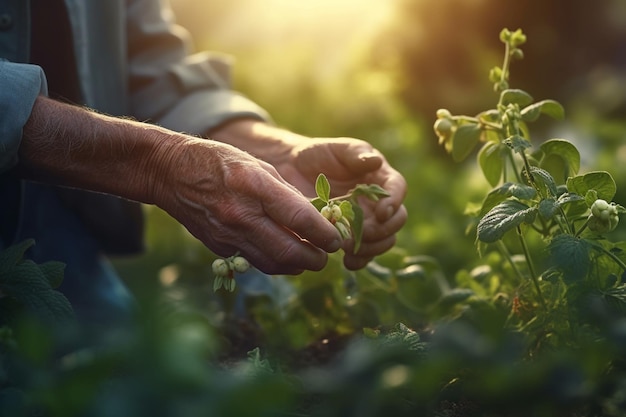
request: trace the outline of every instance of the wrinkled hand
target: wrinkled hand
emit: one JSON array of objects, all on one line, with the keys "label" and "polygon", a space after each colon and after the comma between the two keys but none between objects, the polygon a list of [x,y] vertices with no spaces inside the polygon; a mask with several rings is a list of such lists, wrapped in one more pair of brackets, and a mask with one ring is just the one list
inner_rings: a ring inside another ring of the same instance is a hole
[{"label": "wrinkled hand", "polygon": [[300,137],[294,144],[288,158],[274,165],[282,177],[295,186],[306,195],[311,197],[315,196],[314,186],[318,173],[324,173],[330,182],[333,193],[337,195],[345,194],[358,184],[378,184],[391,195],[376,202],[364,198],[359,202],[364,211],[363,236],[361,246],[357,254],[353,253],[354,242],[350,240],[344,243],[345,254],[344,263],[347,268],[355,270],[363,267],[374,257],[392,248],[396,240],[395,235],[407,220],[407,212],[402,202],[406,194],[406,182],[402,175],[390,166],[382,154],[365,141],[348,138],[326,139],[312,139]]},{"label": "wrinkled hand", "polygon": [[340,248],[340,236],[331,224],[325,220],[299,191],[282,179],[274,167],[232,146],[212,141],[188,138],[181,144],[169,145],[164,157],[160,158],[163,170],[155,185],[155,202],[181,223],[210,249],[221,256],[229,256],[238,251],[249,260],[252,265],[266,273],[298,274],[306,270],[321,270],[327,262],[327,252],[334,252]]}]

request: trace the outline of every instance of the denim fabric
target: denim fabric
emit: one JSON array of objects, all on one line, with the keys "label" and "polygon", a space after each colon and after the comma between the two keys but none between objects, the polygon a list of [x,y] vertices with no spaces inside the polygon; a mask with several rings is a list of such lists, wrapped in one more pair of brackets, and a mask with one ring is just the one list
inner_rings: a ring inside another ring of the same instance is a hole
[{"label": "denim fabric", "polygon": [[35,238],[35,244],[28,252],[29,258],[38,263],[54,260],[66,263],[65,278],[59,289],[70,301],[80,322],[98,331],[132,321],[135,307],[133,298],[105,257],[101,255],[99,243],[89,234],[76,216],[65,208],[57,197],[54,187],[37,184],[32,184],[24,189],[22,199],[24,210],[22,220],[18,227],[17,241],[28,238]]}]

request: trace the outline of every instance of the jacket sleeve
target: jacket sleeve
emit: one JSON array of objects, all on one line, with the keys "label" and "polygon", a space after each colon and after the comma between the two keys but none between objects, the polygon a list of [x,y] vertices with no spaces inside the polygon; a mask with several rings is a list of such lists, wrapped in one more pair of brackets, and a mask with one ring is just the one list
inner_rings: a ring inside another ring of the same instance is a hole
[{"label": "jacket sleeve", "polygon": [[39,66],[15,63],[0,59],[0,174],[16,165],[18,158],[18,150],[21,140],[23,127],[28,119],[37,96],[41,94],[47,94],[47,84],[43,71]]},{"label": "jacket sleeve", "polygon": [[231,89],[230,70],[231,63],[228,57],[205,52],[190,54],[192,46],[189,34],[175,23],[172,13],[165,1],[151,0],[130,0],[128,4],[128,27],[129,86],[132,115],[140,120],[155,122],[164,127],[193,134],[203,134],[215,126],[234,118],[249,117],[270,121],[269,115],[258,105]]}]

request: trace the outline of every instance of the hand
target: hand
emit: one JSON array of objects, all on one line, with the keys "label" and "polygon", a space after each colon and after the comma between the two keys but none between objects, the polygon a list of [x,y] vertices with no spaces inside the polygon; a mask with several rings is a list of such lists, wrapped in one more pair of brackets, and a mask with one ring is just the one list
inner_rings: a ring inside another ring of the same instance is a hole
[{"label": "hand", "polygon": [[383,155],[366,142],[355,139],[341,138],[339,139],[302,139],[293,149],[289,160],[275,167],[284,178],[308,196],[314,196],[314,184],[318,173],[323,172],[331,183],[331,189],[335,195],[345,194],[358,184],[378,184],[391,195],[376,202],[362,198],[360,204],[364,211],[363,237],[360,249],[356,254],[353,253],[354,243],[351,239],[344,244],[345,255],[344,263],[347,268],[355,270],[363,267],[376,256],[381,254],[393,247],[396,241],[395,235],[406,222],[407,212],[402,202],[406,193],[406,183],[403,177],[389,165]]},{"label": "hand", "polygon": [[280,177],[276,170],[269,164],[231,146],[211,141],[187,138],[183,143],[168,143],[167,157],[161,159],[165,172],[155,194],[155,203],[167,211],[208,247],[220,256],[229,256],[238,251],[253,265],[264,272],[271,274],[297,274],[307,270],[321,270],[327,262],[327,252],[334,252],[340,248],[340,236],[333,226],[325,220],[302,194]]},{"label": "hand", "polygon": [[345,255],[344,264],[348,269],[358,269],[363,267],[374,257],[390,249],[395,243],[395,235],[406,222],[407,212],[402,202],[406,194],[406,182],[402,175],[390,166],[382,154],[365,141],[348,138],[326,139],[312,139],[253,120],[238,120],[227,125],[215,132],[210,136],[236,145],[271,163],[283,178],[300,190],[303,194],[310,198],[315,196],[314,184],[319,173],[324,173],[331,183],[331,190],[338,195],[344,194],[360,183],[380,185],[391,195],[376,202],[365,200],[361,201],[365,217],[362,243],[358,254],[353,254],[353,241],[344,242]]}]

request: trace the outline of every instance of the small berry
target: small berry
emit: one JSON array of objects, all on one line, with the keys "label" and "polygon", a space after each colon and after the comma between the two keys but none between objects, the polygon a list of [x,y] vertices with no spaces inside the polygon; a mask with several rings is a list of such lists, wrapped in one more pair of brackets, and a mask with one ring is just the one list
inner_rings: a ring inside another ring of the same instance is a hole
[{"label": "small berry", "polygon": [[442,119],[437,119],[434,125],[434,129],[437,134],[446,136],[450,134],[451,131],[453,126],[451,121],[449,119],[445,118],[440,118]]},{"label": "small berry", "polygon": [[245,272],[250,268],[250,264],[249,263],[245,258],[240,256],[235,256],[232,260],[233,269],[237,272],[241,273]]},{"label": "small berry", "polygon": [[343,214],[341,208],[337,205],[333,205],[331,208],[332,218],[337,221],[338,220],[340,220],[343,216]]},{"label": "small berry", "polygon": [[328,219],[326,220],[331,220],[332,216],[332,212],[330,207],[328,206],[324,206],[321,210],[320,212],[324,218]]},{"label": "small berry", "polygon": [[451,118],[452,116],[449,110],[445,109],[438,109],[436,113],[437,118],[442,119],[447,118]]},{"label": "small berry", "polygon": [[230,270],[228,263],[223,259],[220,258],[215,260],[212,264],[212,269],[214,274],[219,277],[223,277],[227,276]]},{"label": "small berry", "polygon": [[601,199],[596,199],[594,203],[592,204],[591,209],[592,214],[597,217],[600,217],[602,211],[608,210],[610,206],[605,200]]}]

